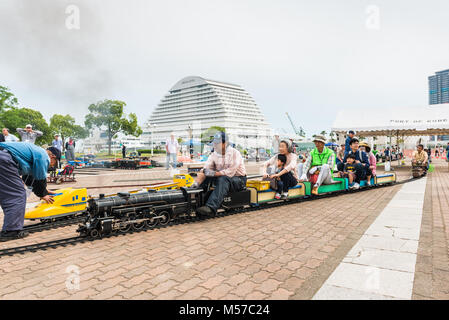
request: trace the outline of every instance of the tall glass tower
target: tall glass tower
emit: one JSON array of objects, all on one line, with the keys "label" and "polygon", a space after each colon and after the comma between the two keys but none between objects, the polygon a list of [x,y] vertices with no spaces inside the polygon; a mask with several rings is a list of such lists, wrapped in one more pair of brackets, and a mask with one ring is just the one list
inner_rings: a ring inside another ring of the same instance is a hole
[{"label": "tall glass tower", "polygon": [[428,77],[429,83],[429,104],[431,105],[436,104],[449,103],[449,69],[447,70],[441,71],[432,76]]}]

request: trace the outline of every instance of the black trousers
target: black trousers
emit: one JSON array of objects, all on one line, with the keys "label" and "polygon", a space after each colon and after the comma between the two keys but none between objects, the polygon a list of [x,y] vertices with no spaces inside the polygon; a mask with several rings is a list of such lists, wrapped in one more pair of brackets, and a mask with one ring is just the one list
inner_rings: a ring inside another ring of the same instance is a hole
[{"label": "black trousers", "polygon": [[287,172],[287,173],[280,176],[280,180],[277,181],[277,193],[288,192],[289,188],[296,186],[298,182],[291,172]]},{"label": "black trousers", "polygon": [[222,176],[218,177],[207,177],[200,187],[204,187],[211,183],[215,184],[215,188],[207,200],[206,205],[216,212],[220,207],[223,201],[225,196],[230,192],[236,192],[245,189],[247,177],[245,176],[235,176],[233,177]]},{"label": "black trousers", "polygon": [[[356,178],[355,182],[359,183],[361,180],[365,180],[367,175],[367,170],[364,165],[360,163],[356,163],[355,166],[355,170]],[[344,164],[342,163],[340,163],[337,165],[338,171],[343,172],[344,170]],[[369,173],[371,173],[370,169],[368,167]]]}]

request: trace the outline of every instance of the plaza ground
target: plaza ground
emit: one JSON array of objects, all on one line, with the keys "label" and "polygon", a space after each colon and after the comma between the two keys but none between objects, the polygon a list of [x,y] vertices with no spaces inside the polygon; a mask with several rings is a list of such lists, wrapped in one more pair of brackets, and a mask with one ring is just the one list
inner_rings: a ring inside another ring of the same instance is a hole
[{"label": "plaza ground", "polygon": [[[405,207],[416,199],[407,200],[407,184],[375,189],[355,194],[349,194],[244,213],[225,217],[89,242],[21,255],[0,257],[0,299],[299,299],[326,298],[449,299],[449,173],[447,163],[437,158],[434,170],[419,187],[424,192],[419,218],[413,221],[419,222],[417,235],[396,235],[400,240],[417,245],[415,250],[409,249],[402,266],[380,266],[374,258],[356,261],[352,254],[373,229],[392,205],[399,203]],[[119,170],[103,172],[94,176],[78,176],[77,183],[62,186],[91,187],[88,194],[113,193],[124,188],[103,188],[112,185],[142,184],[170,180],[169,173],[161,167],[134,171]],[[407,276],[401,291],[383,291],[383,284],[353,289],[350,275],[344,272],[348,264],[382,269],[381,275],[391,272],[402,272]],[[4,248],[75,236],[77,225],[32,234],[25,239],[0,244],[0,248]],[[399,254],[405,257],[404,247],[397,249],[390,246],[379,251],[385,263],[388,255]],[[410,177],[410,167],[396,169],[400,181]],[[247,165],[248,174],[260,174],[259,166],[253,163]],[[407,219],[395,219],[405,229],[409,228]],[[79,288],[71,281],[79,274]]]}]

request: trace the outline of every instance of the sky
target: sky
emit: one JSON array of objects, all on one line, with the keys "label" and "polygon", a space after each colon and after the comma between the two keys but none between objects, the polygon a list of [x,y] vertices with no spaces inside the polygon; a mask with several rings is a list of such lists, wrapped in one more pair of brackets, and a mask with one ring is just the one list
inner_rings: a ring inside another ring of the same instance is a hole
[{"label": "sky", "polygon": [[390,108],[424,106],[428,104],[428,77],[437,71],[449,69],[449,2],[445,0],[341,0],[291,0],[188,0],[149,1],[143,0],[0,0],[0,85],[9,87],[19,100],[20,106],[39,109],[47,120],[54,114],[71,114],[82,124],[89,105],[105,99],[118,99],[127,102],[126,113],[135,112],[141,125],[147,120],[161,99],[176,82],[189,75],[239,84],[250,93],[273,128],[278,131],[293,132],[285,113],[289,113],[296,125],[304,128],[308,136],[330,129],[339,109],[350,109],[360,113],[388,112]]}]

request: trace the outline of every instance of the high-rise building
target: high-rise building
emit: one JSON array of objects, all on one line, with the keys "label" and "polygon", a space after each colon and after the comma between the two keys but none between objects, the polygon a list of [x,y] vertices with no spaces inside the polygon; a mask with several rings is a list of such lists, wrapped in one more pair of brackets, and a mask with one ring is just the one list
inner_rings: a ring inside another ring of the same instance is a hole
[{"label": "high-rise building", "polygon": [[436,73],[435,75],[428,77],[429,83],[429,104],[433,105],[436,104],[449,103],[449,68],[448,70],[444,70]]},{"label": "high-rise building", "polygon": [[244,148],[252,148],[257,147],[270,148],[272,138],[272,130],[262,114],[260,109],[252,97],[241,86],[224,82],[205,79],[197,76],[191,76],[183,79],[176,83],[162,99],[153,112],[144,129],[143,139],[152,139],[155,144],[159,144],[167,139],[172,131],[186,142],[190,137],[198,139],[205,130],[213,126],[224,127],[232,142]]}]

